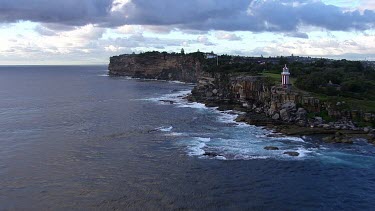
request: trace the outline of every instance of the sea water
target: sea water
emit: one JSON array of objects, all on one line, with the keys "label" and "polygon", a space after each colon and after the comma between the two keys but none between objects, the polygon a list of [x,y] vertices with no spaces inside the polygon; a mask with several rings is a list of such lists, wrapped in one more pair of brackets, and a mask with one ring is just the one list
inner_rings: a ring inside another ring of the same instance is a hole
[{"label": "sea water", "polygon": [[[175,82],[136,79],[108,76],[106,66],[2,66],[0,73],[0,209],[26,209],[30,210],[57,209],[85,210],[90,209],[141,209],[154,210],[177,209],[203,209],[208,210],[233,209],[338,210],[371,210],[375,205],[375,147],[358,138],[354,145],[336,144],[326,144],[314,137],[289,137],[264,128],[233,121],[240,113],[236,111],[219,111],[215,108],[209,108],[199,103],[189,102],[183,98],[190,92],[194,85]],[[287,151],[299,152],[298,158],[285,155]],[[265,146],[277,146],[279,150],[272,151],[264,150]]]}]

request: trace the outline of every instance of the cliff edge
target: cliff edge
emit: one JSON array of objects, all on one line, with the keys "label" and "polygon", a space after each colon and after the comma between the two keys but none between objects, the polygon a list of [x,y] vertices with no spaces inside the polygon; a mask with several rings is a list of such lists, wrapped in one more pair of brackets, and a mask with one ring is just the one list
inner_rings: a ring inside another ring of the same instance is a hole
[{"label": "cliff edge", "polygon": [[132,54],[116,56],[111,57],[109,67],[109,75],[126,76],[137,78],[164,80],[176,80],[186,82],[197,82],[197,79],[202,75],[202,63],[200,59],[192,55],[175,54],[171,54],[155,52],[149,52],[141,54]]}]

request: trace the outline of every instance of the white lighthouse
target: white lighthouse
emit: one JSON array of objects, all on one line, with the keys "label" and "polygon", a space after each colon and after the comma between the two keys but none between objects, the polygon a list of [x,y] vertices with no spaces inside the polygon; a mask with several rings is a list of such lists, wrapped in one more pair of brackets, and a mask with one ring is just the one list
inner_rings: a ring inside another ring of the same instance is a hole
[{"label": "white lighthouse", "polygon": [[283,72],[281,73],[282,79],[282,86],[285,88],[289,88],[291,84],[290,85],[290,81],[289,76],[290,78],[290,73],[288,67],[287,68],[286,63],[284,69],[283,67]]}]

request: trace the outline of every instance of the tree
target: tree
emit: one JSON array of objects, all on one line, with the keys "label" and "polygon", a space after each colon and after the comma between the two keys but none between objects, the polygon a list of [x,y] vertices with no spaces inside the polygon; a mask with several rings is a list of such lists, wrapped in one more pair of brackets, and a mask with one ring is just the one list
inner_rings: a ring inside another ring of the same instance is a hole
[{"label": "tree", "polygon": [[183,47],[181,50],[181,54],[184,55],[185,53]]}]

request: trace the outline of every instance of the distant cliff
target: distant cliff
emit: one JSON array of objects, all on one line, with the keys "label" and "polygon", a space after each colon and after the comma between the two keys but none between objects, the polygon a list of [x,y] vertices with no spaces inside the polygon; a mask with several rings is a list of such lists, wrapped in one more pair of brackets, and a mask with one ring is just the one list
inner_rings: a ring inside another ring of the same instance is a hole
[{"label": "distant cliff", "polygon": [[202,64],[201,60],[193,55],[170,54],[155,52],[147,52],[149,53],[126,55],[114,56],[110,58],[109,71],[109,75],[128,76],[138,78],[154,79],[163,80],[176,80],[186,82],[197,82],[197,79],[201,76],[202,72]]}]

